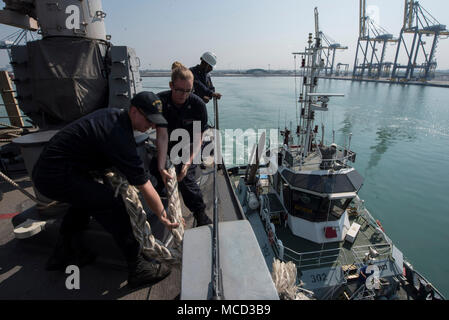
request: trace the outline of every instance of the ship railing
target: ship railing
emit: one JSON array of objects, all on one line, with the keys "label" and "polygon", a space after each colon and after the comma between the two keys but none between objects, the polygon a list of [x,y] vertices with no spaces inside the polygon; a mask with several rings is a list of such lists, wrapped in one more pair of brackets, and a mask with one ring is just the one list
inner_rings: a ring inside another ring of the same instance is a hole
[{"label": "ship railing", "polygon": [[347,283],[345,279],[344,278],[335,286],[330,287],[325,293],[321,295],[320,299],[323,300],[335,299],[334,298],[335,294],[342,288],[342,286],[346,284]]},{"label": "ship railing", "polygon": [[284,260],[288,260],[294,262],[298,268],[313,268],[329,266],[341,265],[345,265],[343,251],[341,248],[322,250],[310,252],[299,253],[287,247],[284,247]]},{"label": "ship railing", "polygon": [[[383,243],[379,244],[374,244],[354,247],[350,250],[354,256],[356,262],[360,265],[364,263],[366,257],[374,258],[377,260],[385,260],[390,258],[392,254],[392,245],[389,243]],[[370,256],[371,249],[374,249],[378,255],[374,256]]]},{"label": "ship railing", "polygon": [[377,232],[383,236],[386,242],[392,245],[393,243],[391,239],[389,238],[381,227],[379,220],[376,220],[365,206],[364,201],[357,195],[353,200],[356,206],[358,214],[361,217],[369,224],[374,228],[375,228]]},{"label": "ship railing", "polygon": [[[364,259],[367,253],[370,254],[370,249],[375,249],[379,255],[375,259],[382,260],[387,259],[391,257],[392,247],[390,244],[385,243],[383,244],[370,245],[353,247],[351,251],[354,257],[347,257],[345,249],[341,248],[330,249],[299,253],[287,247],[283,246],[283,260],[294,262],[298,268],[310,268],[338,266],[342,266],[354,263],[359,266],[363,264]],[[279,257],[279,247],[275,245],[273,248]]]},{"label": "ship railing", "polygon": [[363,284],[353,293],[349,299],[350,300],[373,300],[376,295],[375,292],[367,288],[365,284]]},{"label": "ship railing", "polygon": [[[279,258],[284,261],[292,261],[297,267],[309,267],[326,265],[330,264],[330,265],[334,264],[334,261],[340,254],[338,249],[324,250],[331,252],[335,252],[337,253],[323,255],[323,251],[310,252],[306,253],[299,253],[283,245],[281,240],[277,237],[275,228],[271,221],[271,213],[264,195],[259,197],[260,205],[259,214],[264,224],[265,230],[269,237],[269,240],[275,254]],[[303,255],[319,255],[319,257],[309,258]],[[332,259],[332,262],[323,262],[324,259]],[[318,263],[312,263],[317,260],[318,258]]]},{"label": "ship railing", "polygon": [[259,214],[263,222],[266,233],[269,235],[269,240],[276,256],[285,261],[291,261],[296,264],[297,268],[319,267],[336,265],[336,261],[338,261],[337,265],[346,265],[348,260],[343,249],[340,248],[321,250],[310,252],[299,253],[283,245],[281,241],[277,237],[275,228],[271,221],[271,213],[268,204],[269,202],[265,200],[265,195],[261,195],[259,198],[260,207]]},{"label": "ship railing", "polygon": [[292,156],[293,160],[293,166],[299,166],[300,168],[304,166],[314,166],[319,165],[324,162],[331,163],[337,163],[346,167],[352,167],[346,163],[348,163],[348,161],[353,162],[354,157],[354,153],[351,151],[342,147],[341,146],[342,150],[338,150],[338,154],[342,154],[342,156],[338,156],[328,159],[323,159],[320,151],[317,148],[317,152],[320,156],[320,161],[310,161],[304,162],[301,157],[301,151],[296,151],[288,150]]}]

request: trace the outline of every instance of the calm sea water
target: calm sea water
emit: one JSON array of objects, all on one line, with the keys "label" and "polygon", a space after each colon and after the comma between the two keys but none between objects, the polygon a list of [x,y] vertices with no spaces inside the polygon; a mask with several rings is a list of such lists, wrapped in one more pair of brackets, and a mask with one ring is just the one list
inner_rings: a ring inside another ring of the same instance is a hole
[{"label": "calm sea water", "polygon": [[[366,178],[359,196],[365,200],[365,205],[375,218],[380,220],[389,237],[419,271],[439,288],[449,298],[449,89],[445,88],[394,85],[333,80],[319,80],[319,92],[345,93],[345,97],[331,97],[329,112],[316,112],[316,122],[321,128],[321,122],[325,123],[328,140],[332,138],[331,133],[335,129],[337,143],[343,145],[348,134],[352,133],[351,149],[358,153],[354,167]],[[214,77],[215,89],[224,95],[219,102],[220,116],[220,128],[268,129],[291,124],[296,127],[295,79],[290,77],[268,77],[252,78]],[[145,89],[159,92],[168,87],[169,78],[144,78]],[[209,119],[213,117],[211,101],[208,105]],[[299,81],[296,86],[299,93]]]}]

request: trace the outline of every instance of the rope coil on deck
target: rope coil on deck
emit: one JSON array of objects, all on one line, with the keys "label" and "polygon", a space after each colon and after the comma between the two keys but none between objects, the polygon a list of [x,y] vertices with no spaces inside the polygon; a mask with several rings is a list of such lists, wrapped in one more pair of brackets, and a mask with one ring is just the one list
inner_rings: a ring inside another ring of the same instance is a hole
[{"label": "rope coil on deck", "polygon": [[151,226],[147,220],[147,216],[144,210],[138,195],[138,190],[133,186],[131,186],[123,176],[117,172],[110,171],[105,175],[115,190],[116,188],[116,195],[120,194],[124,200],[127,211],[129,215],[134,235],[142,248],[142,254],[148,257],[173,266],[180,266],[182,258],[182,243],[184,232],[184,227],[182,221],[182,215],[175,169],[172,167],[167,170],[173,178],[167,180],[168,201],[167,216],[170,221],[178,222],[179,226],[170,230],[174,239],[172,247],[168,248],[152,234]]},{"label": "rope coil on deck", "polygon": [[273,267],[272,276],[275,287],[281,300],[313,300],[309,296],[314,294],[310,291],[306,290],[296,285],[296,281],[297,273],[296,265],[290,261],[286,263],[276,259],[273,262]]}]

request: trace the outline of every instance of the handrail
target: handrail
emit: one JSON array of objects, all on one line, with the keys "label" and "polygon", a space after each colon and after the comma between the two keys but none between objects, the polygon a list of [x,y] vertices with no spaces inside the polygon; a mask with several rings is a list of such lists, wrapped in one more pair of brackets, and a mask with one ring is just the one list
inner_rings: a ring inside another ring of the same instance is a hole
[{"label": "handrail", "polygon": [[[340,247],[336,248],[299,253],[284,245],[283,252],[284,260],[290,260],[296,264],[297,268],[333,265],[344,265],[349,264],[349,257],[346,256],[345,249]],[[386,242],[376,244],[357,246],[353,247],[351,250],[357,264],[361,264],[366,253],[369,253],[370,248],[376,249],[378,251],[380,258],[387,258],[391,256],[393,245],[386,236],[385,238]],[[265,220],[264,226],[267,233],[273,228],[270,225],[270,214],[273,213],[269,211],[268,202],[266,199],[267,195],[258,196],[260,201],[259,214],[264,222]],[[366,220],[371,226],[380,232],[385,236],[384,232],[377,226],[374,219],[365,208],[362,209],[367,212],[361,216]],[[273,240],[272,248],[278,257],[280,248],[279,249],[278,238],[274,229],[273,231]],[[381,250],[385,248],[387,250]]]},{"label": "handrail", "polygon": [[[354,153],[349,149],[345,147],[339,146],[337,144],[337,152],[341,152],[343,154],[347,151],[347,155],[342,157],[338,157],[329,159],[325,159],[321,158],[321,153],[319,149],[317,149],[318,154],[320,155],[320,159],[322,159],[318,162],[307,162],[307,166],[310,165],[318,165],[322,163],[324,161],[334,161],[334,162],[338,161],[342,163],[345,167],[347,167],[351,168],[352,167],[345,162],[349,161],[352,157],[352,153]],[[301,158],[301,156],[299,160],[294,158],[301,155],[301,154],[300,150],[298,150],[292,151],[291,149],[287,151],[292,155],[293,159],[293,165],[299,165],[300,167],[304,166],[304,163]]]}]

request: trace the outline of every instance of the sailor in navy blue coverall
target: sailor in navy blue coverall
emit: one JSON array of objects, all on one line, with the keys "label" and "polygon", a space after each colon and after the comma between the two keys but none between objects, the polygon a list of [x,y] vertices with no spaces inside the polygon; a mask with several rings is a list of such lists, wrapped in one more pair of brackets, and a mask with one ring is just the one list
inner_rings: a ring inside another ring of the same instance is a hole
[{"label": "sailor in navy blue coverall", "polygon": [[[162,101],[163,105],[163,114],[167,121],[167,125],[157,125],[157,148],[161,151],[158,155],[157,164],[159,174],[155,174],[159,180],[165,180],[169,175],[165,167],[167,154],[170,155],[174,146],[182,142],[174,141],[169,142],[169,138],[172,132],[176,129],[184,129],[189,134],[189,140],[187,148],[190,149],[190,155],[185,163],[177,164],[178,185],[185,204],[195,217],[198,226],[210,224],[212,222],[205,213],[206,208],[201,191],[196,182],[195,175],[196,167],[198,163],[194,163],[194,159],[201,159],[201,137],[206,128],[208,119],[206,107],[204,103],[199,97],[192,93],[193,85],[193,76],[190,70],[183,66],[173,70],[172,79],[170,86],[171,90],[162,92],[158,94]],[[200,128],[199,132],[194,132],[193,128],[195,122]],[[198,158],[194,157],[199,154]]]},{"label": "sailor in navy blue coverall", "polygon": [[207,104],[212,98],[216,97],[217,99],[221,99],[221,94],[216,92],[211,79],[210,73],[213,69],[216,63],[216,58],[214,54],[210,52],[206,52],[202,55],[200,64],[190,68],[190,69],[194,76],[194,91],[193,93],[200,97]]},{"label": "sailor in navy blue coverall", "polygon": [[137,187],[152,210],[167,227],[172,228],[178,226],[168,219],[163,205],[159,196],[152,185],[137,150],[133,130],[144,132],[166,122],[161,113],[163,107],[160,100],[154,93],[142,92],[133,97],[129,110],[113,108],[104,108],[87,115],[60,130],[47,144],[33,170],[33,181],[38,191],[49,198],[71,204],[71,207],[63,219],[60,231],[61,235],[54,253],[47,263],[47,270],[55,270],[63,268],[68,264],[83,264],[86,259],[77,249],[73,241],[87,226],[91,215],[112,235],[116,243],[122,251],[130,268],[130,276],[127,281],[136,284],[149,283],[162,277],[168,275],[167,271],[149,264],[143,260],[140,254],[140,246],[133,234],[129,218],[122,198],[114,196],[114,190],[107,185],[98,182],[91,176],[90,172],[115,167],[124,175],[130,184]]}]

